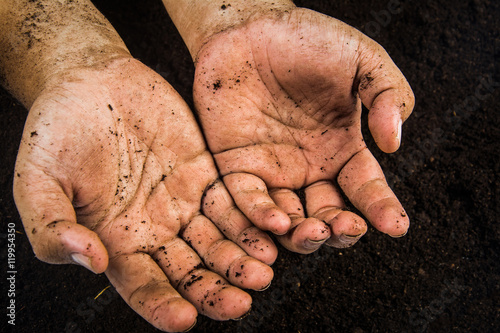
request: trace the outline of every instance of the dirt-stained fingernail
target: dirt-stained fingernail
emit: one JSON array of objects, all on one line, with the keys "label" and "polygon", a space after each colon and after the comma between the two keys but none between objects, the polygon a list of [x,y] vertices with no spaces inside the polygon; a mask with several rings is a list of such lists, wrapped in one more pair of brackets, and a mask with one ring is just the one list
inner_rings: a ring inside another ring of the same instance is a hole
[{"label": "dirt-stained fingernail", "polygon": [[363,235],[363,234],[358,235],[354,236],[343,234],[342,233],[339,237],[339,240],[343,243],[347,245],[352,245],[358,241]]},{"label": "dirt-stained fingernail", "polygon": [[305,243],[304,241],[304,246],[305,248],[310,250],[314,249],[318,249],[328,238],[321,240],[314,240],[306,239]]},{"label": "dirt-stained fingernail", "polygon": [[244,314],[240,317],[233,319],[235,321],[239,321],[243,319],[248,316],[251,312],[251,307],[250,310]]}]

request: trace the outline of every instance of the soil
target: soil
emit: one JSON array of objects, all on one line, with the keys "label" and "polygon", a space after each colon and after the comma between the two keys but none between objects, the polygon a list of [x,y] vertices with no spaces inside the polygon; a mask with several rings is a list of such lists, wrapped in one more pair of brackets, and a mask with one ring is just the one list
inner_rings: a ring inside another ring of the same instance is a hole
[{"label": "soil", "polygon": [[[290,253],[282,249],[274,266],[275,280],[266,292],[253,292],[253,312],[241,321],[217,322],[201,316],[192,332],[494,332],[500,331],[500,264],[498,215],[500,204],[499,170],[500,120],[498,106],[500,99],[500,2],[495,0],[435,1],[382,0],[356,1],[328,1],[296,0],[297,5],[310,8],[340,19],[368,34],[384,46],[412,85],[417,101],[413,114],[403,128],[403,145],[396,154],[381,154],[366,135],[368,143],[385,171],[392,187],[405,207],[412,221],[411,229],[404,238],[393,239],[371,229],[359,243],[348,249],[323,248],[314,255],[306,256]],[[34,257],[12,199],[12,178],[15,159],[27,111],[4,90],[0,90],[0,150],[3,154],[0,173],[0,197],[2,286],[7,286],[7,228],[9,223],[15,223],[16,265],[15,284],[16,326],[8,325],[5,311],[9,299],[6,289],[2,290],[0,330],[6,332],[156,332],[154,328],[132,311],[111,287],[95,298],[109,283],[104,275],[94,275],[83,268],[71,265],[59,266],[42,263]],[[194,69],[187,51],[159,0],[95,0],[96,5],[115,26],[134,56],[163,75],[192,106],[191,89]]]}]

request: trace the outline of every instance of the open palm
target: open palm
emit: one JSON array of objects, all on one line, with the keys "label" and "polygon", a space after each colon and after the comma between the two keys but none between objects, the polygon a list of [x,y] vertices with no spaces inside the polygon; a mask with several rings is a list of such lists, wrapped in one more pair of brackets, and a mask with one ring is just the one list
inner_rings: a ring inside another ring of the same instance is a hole
[{"label": "open palm", "polygon": [[[399,148],[402,123],[410,114],[414,104],[413,94],[406,80],[382,47],[353,28],[337,20],[306,9],[295,9],[291,12],[251,19],[247,22],[212,36],[197,55],[194,91],[195,102],[207,140],[226,185],[237,205],[253,223],[263,229],[273,231],[284,246],[292,250],[304,253],[313,251],[326,241],[329,245],[343,247],[351,245],[366,232],[366,224],[362,218],[346,210],[341,191],[377,229],[395,237],[405,234],[410,222],[403,208],[387,184],[378,163],[366,147],[361,132],[361,102],[369,109],[369,128],[378,146],[385,152],[393,152]],[[305,209],[296,191],[303,188],[305,195]]]},{"label": "open palm", "polygon": [[[206,149],[203,138],[187,105],[166,81],[137,61],[126,58],[113,61],[106,68],[76,69],[62,77],[54,79],[35,102],[29,113],[17,161],[14,193],[17,205],[36,255],[42,260],[52,263],[79,263],[96,272],[105,272],[118,291],[134,310],[161,330],[184,331],[195,323],[197,312],[221,320],[240,317],[250,309],[251,297],[235,286],[262,290],[270,283],[273,273],[267,265],[251,257],[243,250],[269,264],[276,258],[276,250],[268,236],[258,230],[234,207],[234,203],[220,181],[210,153]],[[240,246],[226,239],[212,221]]]}]

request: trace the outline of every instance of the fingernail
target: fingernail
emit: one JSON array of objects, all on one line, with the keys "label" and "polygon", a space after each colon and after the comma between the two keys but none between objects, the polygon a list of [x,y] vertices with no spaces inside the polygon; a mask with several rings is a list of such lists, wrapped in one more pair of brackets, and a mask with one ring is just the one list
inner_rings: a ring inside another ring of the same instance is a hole
[{"label": "fingernail", "polygon": [[391,235],[392,238],[399,238],[403,237],[407,234],[408,230],[406,230],[403,234],[397,235]]},{"label": "fingernail", "polygon": [[191,327],[190,327],[186,330],[182,332],[185,333],[186,333],[193,329],[196,325],[197,323],[197,319],[196,319]]},{"label": "fingernail", "polygon": [[398,140],[399,146],[401,143],[402,125],[402,121],[400,118],[398,122],[398,127],[397,131],[396,138]]},{"label": "fingernail", "polygon": [[352,245],[358,241],[363,235],[364,234],[356,235],[358,236],[353,236],[342,234],[339,236],[339,240],[343,243],[347,245]]},{"label": "fingernail", "polygon": [[250,310],[244,314],[240,317],[233,319],[235,321],[239,321],[245,318],[250,314],[251,310],[251,307]]},{"label": "fingernail", "polygon": [[83,255],[84,254],[77,253],[73,253],[71,256],[72,260],[76,263],[86,268],[94,273],[95,273],[91,264],[91,260],[90,258]]},{"label": "fingernail", "polygon": [[271,282],[263,288],[259,290],[256,291],[264,291],[268,289],[271,285],[272,282]]},{"label": "fingernail", "polygon": [[327,239],[319,240],[314,240],[306,239],[306,241],[304,243],[304,247],[307,249],[316,249],[320,247],[328,238]]}]

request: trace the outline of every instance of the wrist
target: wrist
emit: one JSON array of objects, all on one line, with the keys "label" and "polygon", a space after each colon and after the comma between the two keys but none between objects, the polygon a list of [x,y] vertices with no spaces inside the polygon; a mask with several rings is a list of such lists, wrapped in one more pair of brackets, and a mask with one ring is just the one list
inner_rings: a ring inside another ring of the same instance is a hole
[{"label": "wrist", "polygon": [[245,0],[223,1],[201,0],[162,0],[171,18],[181,35],[194,61],[196,61],[199,52],[203,45],[215,35],[222,32],[263,16],[279,16],[283,13],[293,10],[296,7],[291,0],[261,0],[249,1]]},{"label": "wrist", "polygon": [[50,80],[78,68],[87,68],[104,66],[114,59],[122,57],[131,57],[125,45],[111,25],[93,5],[87,0],[75,0],[69,4],[51,0],[31,1],[5,0],[0,2],[0,16],[2,20],[0,24],[0,83],[29,109],[33,102],[47,85]]}]

